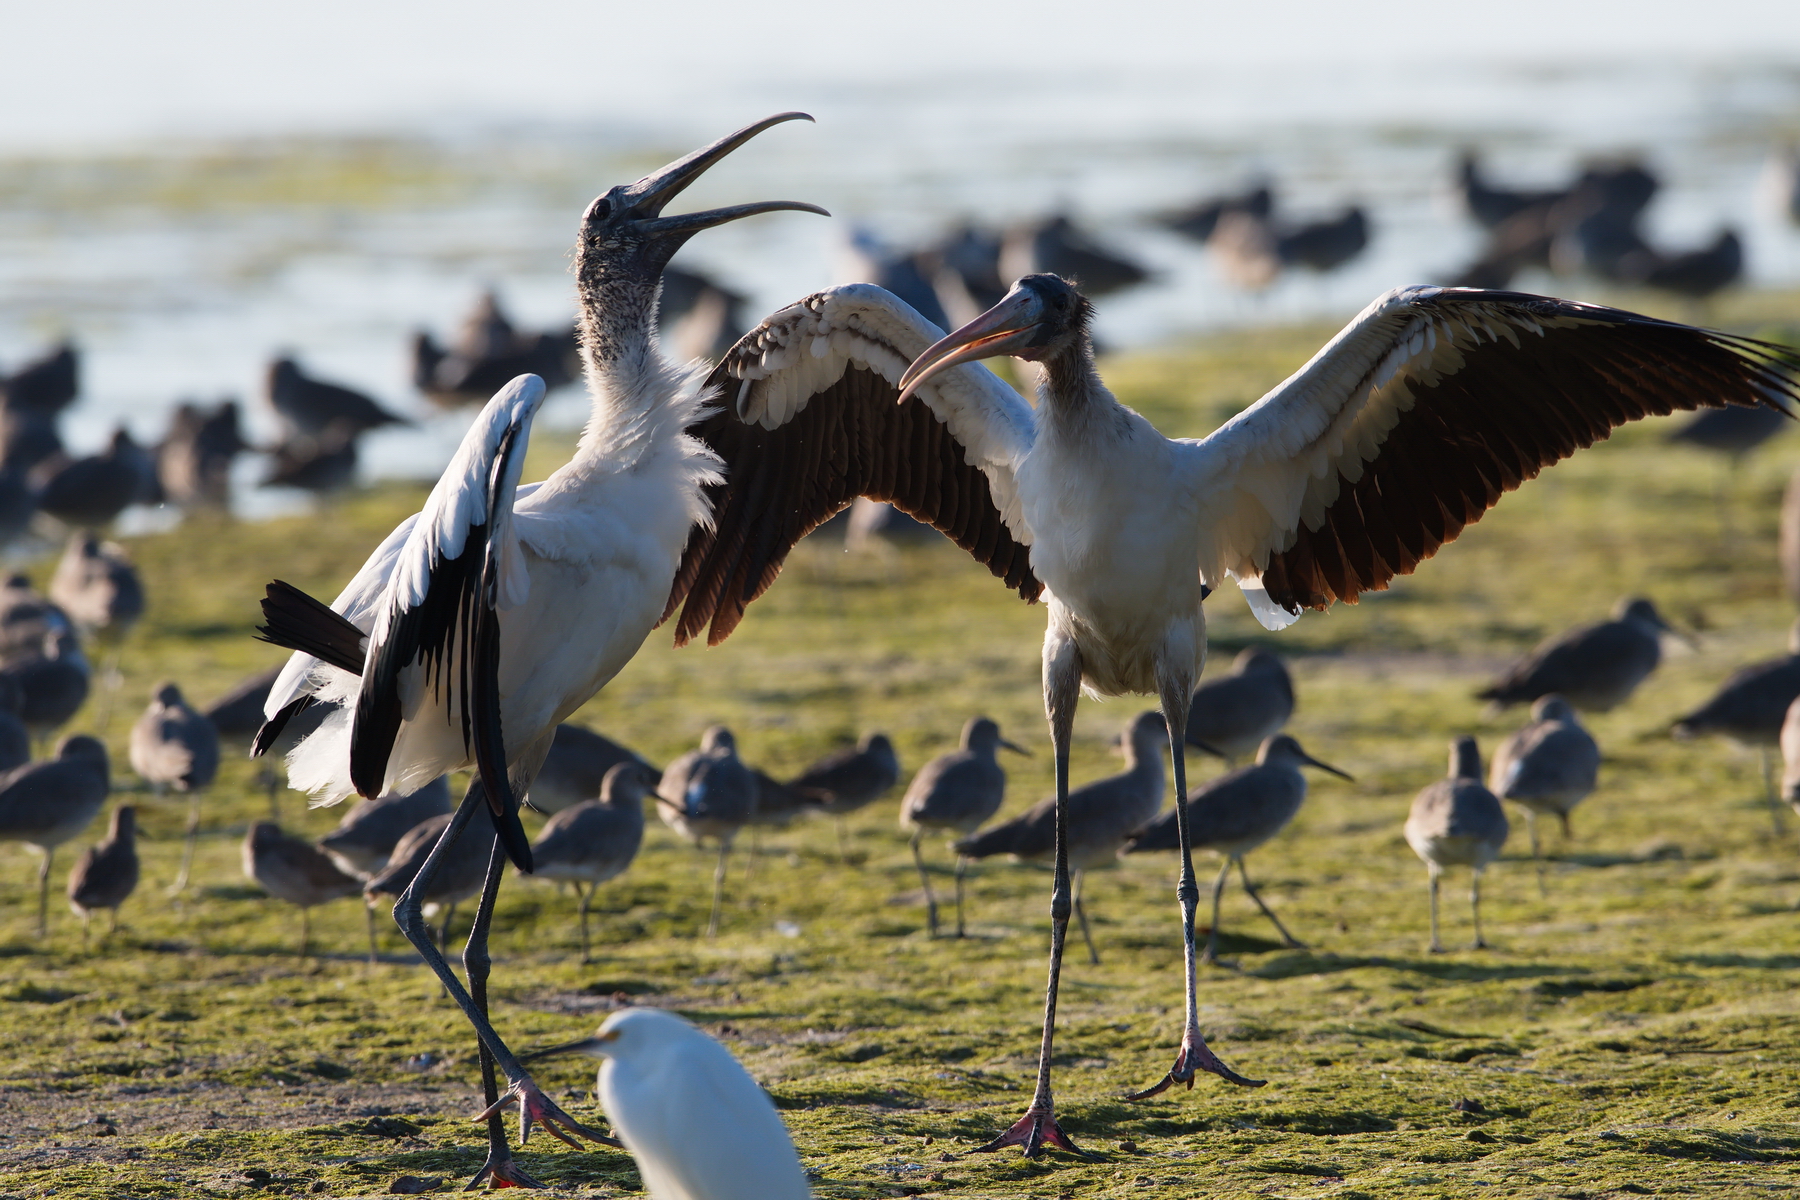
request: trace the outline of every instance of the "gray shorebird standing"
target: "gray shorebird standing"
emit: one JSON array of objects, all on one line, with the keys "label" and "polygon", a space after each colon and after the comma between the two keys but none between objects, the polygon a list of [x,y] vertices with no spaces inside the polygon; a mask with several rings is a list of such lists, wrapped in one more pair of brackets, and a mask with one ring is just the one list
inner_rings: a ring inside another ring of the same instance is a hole
[{"label": "gray shorebird standing", "polygon": [[299,956],[306,959],[310,945],[310,908],[333,900],[358,894],[363,884],[359,879],[340,870],[331,857],[310,843],[283,832],[275,822],[258,821],[249,829],[242,847],[243,874],[276,897],[300,908],[302,929]]},{"label": "gray shorebird standing", "polygon": [[[343,816],[334,831],[319,840],[319,846],[343,872],[365,882],[382,872],[401,839],[421,823],[435,817],[452,813],[448,776],[442,776],[407,795],[388,794],[373,800],[360,800]],[[371,964],[380,958],[372,906],[364,905]]]},{"label": "gray shorebird standing", "polygon": [[1676,633],[1648,599],[1628,596],[1617,603],[1609,620],[1573,629],[1542,642],[1491,685],[1476,693],[1477,698],[1489,700],[1496,709],[1534,701],[1545,694],[1559,693],[1575,708],[1586,711],[1608,711],[1624,701],[1660,665],[1662,633]]},{"label": "gray shorebird standing", "polygon": [[[1303,948],[1261,898],[1248,876],[1243,857],[1281,832],[1294,817],[1306,799],[1308,784],[1300,767],[1309,765],[1350,781],[1350,775],[1307,754],[1296,739],[1283,733],[1264,740],[1254,765],[1241,768],[1196,787],[1186,798],[1185,813],[1192,848],[1213,850],[1224,858],[1212,891],[1212,921],[1201,962],[1216,962],[1222,893],[1232,865],[1237,865],[1245,892],[1280,933],[1287,947]],[[1127,853],[1180,849],[1176,812],[1172,810],[1137,832],[1126,848]]]},{"label": "gray shorebird standing", "polygon": [[1407,842],[1429,868],[1431,952],[1442,953],[1444,949],[1439,936],[1438,903],[1440,877],[1445,866],[1464,865],[1472,867],[1471,900],[1475,948],[1486,948],[1480,925],[1480,880],[1484,868],[1498,857],[1510,831],[1500,800],[1481,783],[1481,761],[1475,738],[1465,735],[1452,741],[1448,776],[1425,787],[1414,800],[1404,830]]},{"label": "gray shorebird standing", "polygon": [[1191,697],[1186,743],[1221,754],[1233,768],[1239,759],[1256,753],[1266,739],[1282,731],[1295,709],[1295,695],[1290,674],[1281,659],[1270,651],[1253,647],[1240,651],[1229,674],[1202,681]]},{"label": "gray shorebird standing", "polygon": [[100,674],[101,704],[96,726],[104,733],[121,680],[118,668],[126,638],[145,613],[146,603],[142,579],[122,546],[87,531],[73,533],[49,584],[49,594],[84,634],[109,650]]},{"label": "gray shorebird standing", "polygon": [[1759,752],[1766,800],[1777,836],[1784,832],[1773,775],[1772,752],[1779,747],[1784,717],[1795,699],[1800,696],[1800,621],[1790,631],[1787,656],[1748,665],[1733,673],[1704,705],[1680,718],[1671,729],[1673,737],[1684,741],[1703,734],[1719,734]]},{"label": "gray shorebird standing", "polygon": [[189,807],[180,872],[169,890],[180,893],[188,883],[200,823],[202,795],[215,779],[220,760],[219,735],[209,720],[186,703],[177,684],[166,682],[158,687],[149,706],[132,728],[129,745],[129,761],[134,771],[154,788],[159,797],[170,788],[189,796]]},{"label": "gray shorebird standing", "polygon": [[84,942],[87,936],[91,914],[98,909],[110,910],[109,934],[117,929],[118,909],[133,892],[139,880],[140,866],[135,844],[135,806],[121,805],[114,810],[107,837],[99,843],[88,848],[72,869],[67,882],[67,895],[72,910],[83,919]]},{"label": "gray shorebird standing", "polygon": [[841,857],[848,858],[844,816],[872,803],[893,788],[898,781],[901,767],[891,740],[884,733],[872,732],[864,735],[856,745],[830,754],[810,766],[788,782],[788,787],[819,797],[818,810],[835,817]]},{"label": "gray shorebird standing", "polygon": [[55,758],[29,763],[0,777],[0,841],[15,841],[34,846],[43,856],[38,878],[37,936],[41,938],[46,934],[48,882],[56,847],[80,834],[101,810],[110,791],[109,762],[104,745],[92,737],[75,735],[63,740]]},{"label": "gray shorebird standing", "polygon": [[[927,902],[930,937],[938,936],[938,909],[919,845],[928,830],[939,829],[970,835],[999,810],[1005,797],[1006,773],[997,760],[997,749],[1005,748],[1023,755],[1029,752],[1002,737],[997,723],[986,717],[974,717],[965,724],[958,749],[930,760],[913,778],[902,800],[900,824],[911,831],[910,844]],[[964,882],[966,859],[959,851],[955,865],[957,937],[964,937]]]},{"label": "gray shorebird standing", "polygon": [[0,671],[0,773],[13,770],[31,760],[32,734],[20,717],[23,702],[23,696],[16,680]]},{"label": "gray shorebird standing", "polygon": [[[436,865],[436,870],[418,896],[421,904],[442,908],[445,916],[437,938],[440,948],[447,946],[456,904],[482,891],[495,839],[490,822],[470,822],[459,829]],[[453,813],[427,818],[404,835],[394,847],[385,866],[362,885],[366,903],[373,903],[381,895],[399,896],[406,893],[453,821]]]},{"label": "gray shorebird standing", "polygon": [[[1112,864],[1133,835],[1153,820],[1162,807],[1167,782],[1162,759],[1169,742],[1163,717],[1157,710],[1139,714],[1119,740],[1127,770],[1072,790],[1067,797],[1066,828],[1068,862],[1074,872],[1074,908],[1092,964],[1100,964],[1080,895],[1087,870]],[[962,857],[978,859],[1005,853],[1020,861],[1045,861],[1056,851],[1056,800],[1052,796],[1011,820],[956,842],[953,846]]]},{"label": "gray shorebird standing", "polygon": [[43,744],[76,714],[87,699],[90,689],[90,669],[73,629],[45,633],[40,644],[32,651],[10,660],[0,669],[0,675],[12,680],[20,694],[19,716],[36,742]]},{"label": "gray shorebird standing", "polygon": [[626,871],[641,846],[645,825],[644,801],[652,792],[659,776],[653,769],[634,761],[616,763],[603,779],[599,798],[561,810],[550,819],[533,845],[534,873],[541,878],[572,881],[578,897],[583,963],[590,961],[589,914],[591,901],[599,885]]},{"label": "gray shorebird standing", "polygon": [[1569,812],[1595,789],[1601,756],[1597,743],[1581,724],[1571,706],[1559,694],[1540,696],[1531,709],[1531,722],[1505,740],[1494,755],[1489,774],[1489,789],[1498,797],[1518,803],[1526,810],[1529,836],[1542,894],[1543,874],[1537,818],[1540,814],[1559,817],[1564,838],[1570,837]]},{"label": "gray shorebird standing", "polygon": [[660,775],[655,768],[635,752],[597,733],[577,725],[563,723],[556,727],[550,749],[541,768],[533,780],[527,802],[540,813],[554,814],[599,797],[604,779],[613,767],[624,762],[636,763],[648,771],[653,779]]},{"label": "gray shorebird standing", "polygon": [[721,724],[706,729],[699,749],[680,756],[665,769],[657,788],[659,816],[682,837],[698,845],[708,838],[717,841],[718,851],[707,937],[717,935],[728,857],[735,835],[755,816],[758,785],[750,768],[737,755],[734,735]]}]

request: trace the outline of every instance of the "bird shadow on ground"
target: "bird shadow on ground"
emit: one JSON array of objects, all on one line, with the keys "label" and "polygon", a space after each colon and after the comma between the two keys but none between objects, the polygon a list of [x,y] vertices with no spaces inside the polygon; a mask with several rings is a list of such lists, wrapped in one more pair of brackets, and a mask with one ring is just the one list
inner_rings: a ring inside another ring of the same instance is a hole
[{"label": "bird shadow on ground", "polygon": [[1586,968],[1538,963],[1482,963],[1451,959],[1401,958],[1385,956],[1348,956],[1302,950],[1288,952],[1242,971],[1246,976],[1275,980],[1369,968],[1381,968],[1423,975],[1443,981],[1484,982],[1587,974]]},{"label": "bird shadow on ground", "polygon": [[1701,954],[1667,956],[1668,961],[1689,966],[1719,968],[1746,968],[1760,970],[1792,970],[1800,966],[1800,956],[1788,955]]}]

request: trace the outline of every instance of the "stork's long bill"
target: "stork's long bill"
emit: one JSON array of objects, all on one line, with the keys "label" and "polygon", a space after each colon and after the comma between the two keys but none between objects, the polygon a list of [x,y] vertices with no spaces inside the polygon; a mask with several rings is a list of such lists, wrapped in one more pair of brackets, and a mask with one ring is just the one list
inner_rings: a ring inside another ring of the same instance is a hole
[{"label": "stork's long bill", "polygon": [[701,148],[635,182],[611,189],[593,201],[584,217],[584,222],[609,216],[615,205],[636,219],[638,233],[648,237],[686,236],[740,218],[776,211],[802,211],[829,217],[829,211],[810,203],[794,201],[771,201],[747,203],[667,217],[661,216],[663,208],[705,172],[751,138],[773,126],[790,120],[814,120],[809,114],[798,112],[784,112],[754,123]]},{"label": "stork's long bill", "polygon": [[1030,348],[1036,339],[1044,316],[1043,300],[1032,290],[1016,283],[1003,299],[975,319],[931,345],[912,362],[899,381],[899,402],[904,402],[916,388],[938,373],[958,364],[1005,355],[1017,354]]}]

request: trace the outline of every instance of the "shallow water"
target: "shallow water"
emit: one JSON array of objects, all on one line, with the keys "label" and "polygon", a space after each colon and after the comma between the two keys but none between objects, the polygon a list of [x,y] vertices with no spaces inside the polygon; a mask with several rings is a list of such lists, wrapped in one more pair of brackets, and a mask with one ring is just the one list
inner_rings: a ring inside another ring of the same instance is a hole
[{"label": "shallow water", "polygon": [[[1497,179],[1525,186],[1560,181],[1587,155],[1641,152],[1665,183],[1648,220],[1657,244],[1695,245],[1726,223],[1743,230],[1756,286],[1800,281],[1800,230],[1779,221],[1757,190],[1771,148],[1800,135],[1800,69],[1632,65],[1580,69],[1479,66],[1433,74],[1349,66],[1093,75],[1007,74],[973,85],[960,75],[899,85],[738,86],[686,98],[652,117],[625,109],[609,123],[411,129],[384,135],[155,143],[0,160],[0,364],[12,364],[53,336],[72,333],[87,350],[85,395],[65,423],[71,446],[96,447],[119,420],[151,440],[181,398],[258,397],[262,366],[276,349],[292,350],[314,372],[364,388],[422,423],[365,441],[365,476],[434,476],[453,450],[467,415],[438,415],[407,386],[406,337],[419,326],[447,334],[484,285],[495,284],[522,325],[549,325],[570,316],[569,249],[578,212],[593,194],[760,113],[802,106],[819,121],[772,130],[687,194],[694,205],[786,196],[824,204],[838,217],[770,216],[707,233],[682,258],[752,296],[758,314],[844,277],[843,236],[856,224],[903,243],[969,214],[999,222],[1063,208],[1158,271],[1153,283],[1103,302],[1099,334],[1111,346],[1143,345],[1198,330],[1350,314],[1388,286],[1439,279],[1470,257],[1479,238],[1445,189],[1458,147],[1481,146]],[[1370,252],[1328,278],[1294,272],[1260,295],[1240,293],[1218,277],[1202,248],[1153,226],[1153,214],[1264,175],[1276,180],[1284,210],[1319,214],[1353,200],[1369,207],[1376,231]],[[583,401],[571,388],[553,403],[552,423],[579,423]],[[245,500],[247,512],[276,511],[296,499],[265,494]],[[251,403],[251,432],[271,437],[273,417]],[[1538,279],[1521,284],[1582,294],[1582,282]]]}]

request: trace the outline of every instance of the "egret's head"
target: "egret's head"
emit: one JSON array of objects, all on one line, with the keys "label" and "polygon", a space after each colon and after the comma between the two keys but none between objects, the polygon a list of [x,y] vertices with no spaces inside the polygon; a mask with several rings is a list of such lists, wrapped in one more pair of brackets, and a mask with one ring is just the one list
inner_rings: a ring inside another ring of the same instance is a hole
[{"label": "egret's head", "polygon": [[680,1042],[709,1036],[679,1015],[656,1008],[632,1007],[613,1013],[603,1024],[594,1037],[541,1051],[528,1057],[541,1057],[557,1054],[576,1052],[602,1058],[625,1059],[666,1048]]},{"label": "egret's head", "polygon": [[755,135],[779,123],[797,119],[813,120],[806,113],[786,112],[767,118],[718,140],[632,183],[613,187],[590,203],[582,219],[580,254],[585,261],[605,261],[645,279],[656,279],[676,251],[696,232],[751,215],[787,210],[829,215],[824,208],[797,201],[756,202],[667,217],[662,215],[663,209],[702,174]]},{"label": "egret's head", "polygon": [[1086,341],[1093,308],[1072,282],[1055,275],[1037,274],[1020,278],[1002,300],[986,312],[925,350],[906,371],[900,381],[902,402],[917,387],[936,374],[958,364],[1006,355],[1037,361],[1056,358]]}]

